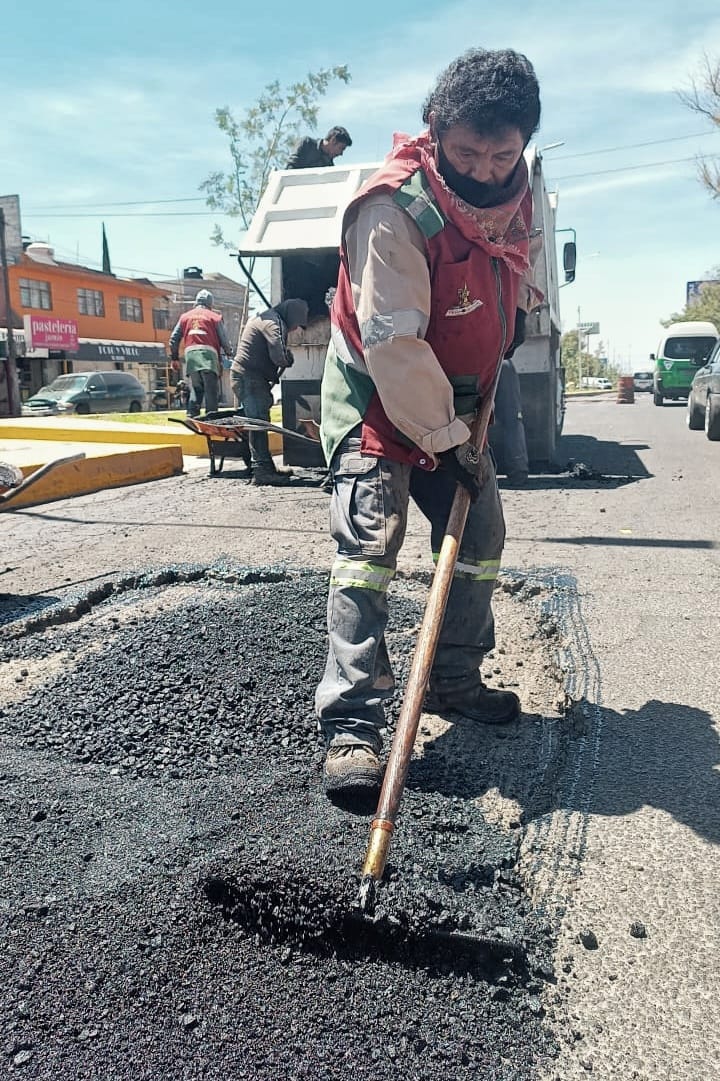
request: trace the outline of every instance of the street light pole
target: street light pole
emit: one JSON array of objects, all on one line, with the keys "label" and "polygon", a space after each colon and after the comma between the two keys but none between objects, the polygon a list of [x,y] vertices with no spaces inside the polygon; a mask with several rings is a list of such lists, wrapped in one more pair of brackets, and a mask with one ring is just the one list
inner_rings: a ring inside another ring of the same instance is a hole
[{"label": "street light pole", "polygon": [[577,337],[578,359],[578,390],[582,389],[582,340],[581,317],[581,311],[579,306],[577,312]]},{"label": "street light pole", "polygon": [[6,245],[6,227],[4,210],[0,207],[0,265],[2,269],[7,334],[5,366],[9,416],[20,416],[19,403],[20,399],[17,375],[15,340],[13,332]]}]

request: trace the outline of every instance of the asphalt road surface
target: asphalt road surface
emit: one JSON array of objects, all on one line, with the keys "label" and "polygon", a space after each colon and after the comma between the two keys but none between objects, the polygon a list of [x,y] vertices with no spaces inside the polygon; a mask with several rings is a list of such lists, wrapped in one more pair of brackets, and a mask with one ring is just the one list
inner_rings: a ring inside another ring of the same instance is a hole
[{"label": "asphalt road surface", "polygon": [[[554,1075],[563,1081],[588,1075],[649,1081],[720,1077],[720,870],[717,857],[720,838],[720,690],[716,665],[720,603],[720,445],[686,428],[684,404],[654,407],[648,394],[631,405],[616,405],[611,396],[571,402],[561,453],[613,478],[583,490],[548,491],[538,479],[532,491],[505,500],[510,535],[504,555],[508,565],[563,567],[572,578],[576,592],[567,625],[570,687],[586,708],[589,762],[572,797],[582,867],[564,919],[557,955],[559,981],[568,980],[578,1040],[570,1030]],[[575,937],[587,929],[595,934],[597,949],[586,949]],[[572,971],[564,974],[562,958],[572,955]]]},{"label": "asphalt road surface", "polygon": [[[720,836],[717,651],[719,594],[720,446],[685,428],[684,405],[655,408],[649,395],[620,406],[609,396],[570,401],[559,457],[560,472],[533,476],[525,489],[503,492],[508,534],[504,559],[505,573],[541,592],[549,647],[573,704],[563,723],[543,722],[537,744],[520,735],[490,780],[504,792],[513,790],[519,811],[501,798],[487,806],[510,822],[524,901],[513,917],[540,957],[542,932],[532,928],[531,904],[552,930],[552,977],[511,991],[510,1042],[527,1039],[532,1055],[485,1062],[472,1034],[432,1046],[439,1059],[424,1059],[409,1035],[396,1035],[399,1058],[409,1039],[415,1065],[398,1074],[397,1060],[374,1065],[374,1076],[479,1076],[571,1081],[589,1076],[656,1081],[720,1078],[720,876],[717,859]],[[231,560],[254,566],[328,567],[333,553],[326,531],[327,499],[310,475],[283,491],[253,489],[231,472],[211,481],[197,470],[181,478],[70,500],[0,517],[0,617],[12,621],[53,611],[53,606],[151,566]],[[406,575],[428,565],[424,523],[414,516],[401,559]],[[534,753],[534,779],[552,777],[546,798],[504,783],[516,753],[522,770]],[[40,1078],[39,1056],[10,1033],[3,1051],[9,1069]],[[196,1058],[159,1076],[215,1076],[209,1036]],[[451,1022],[467,1029],[467,1010],[482,1011],[482,985],[455,973],[468,1005]],[[448,981],[422,990],[432,1010],[451,992]],[[21,997],[10,1012],[15,1034],[27,1024],[28,1002]],[[276,1062],[274,1077],[292,1077],[292,1044]],[[189,1005],[182,1015],[185,1034],[206,1031]],[[288,987],[280,960],[269,965],[288,1009]],[[191,919],[182,926],[182,943],[210,933]],[[117,1052],[140,1062],[151,1049],[120,1044]],[[74,1035],[91,1046],[106,1019]],[[213,793],[186,795],[194,815]],[[147,845],[153,823],[137,824],[138,844]],[[521,664],[529,645],[507,642]],[[29,948],[25,974],[43,963]],[[260,981],[262,968],[254,954],[245,960]],[[23,679],[20,658],[5,688]],[[157,936],[151,927],[142,932],[143,951]],[[85,1077],[101,1076],[91,1055]],[[519,632],[512,613],[500,608],[513,631]],[[8,882],[20,873],[7,857]],[[526,710],[533,686],[521,688]],[[361,976],[372,986],[365,957]],[[222,1009],[232,996],[222,987]],[[347,969],[331,978],[347,982]],[[541,657],[531,672],[543,673]],[[437,805],[422,813],[442,815]],[[387,994],[399,993],[390,979]]]}]

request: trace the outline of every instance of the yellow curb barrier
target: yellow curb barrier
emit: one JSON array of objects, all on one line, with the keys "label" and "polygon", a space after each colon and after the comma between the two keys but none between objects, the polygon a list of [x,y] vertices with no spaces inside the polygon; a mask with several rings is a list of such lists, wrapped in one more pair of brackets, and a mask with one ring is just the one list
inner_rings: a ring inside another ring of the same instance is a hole
[{"label": "yellow curb barrier", "polygon": [[[20,492],[4,505],[0,502],[0,511],[7,511],[86,494],[110,488],[125,486],[180,475],[183,471],[183,457],[180,445],[149,448],[60,463],[24,492]],[[29,470],[23,467],[23,473],[27,478]]]},{"label": "yellow curb barrier", "polygon": [[18,418],[9,420],[0,420],[0,439],[49,440],[76,444],[86,442],[111,444],[140,444],[154,446],[179,446],[185,454],[207,458],[207,443],[205,437],[192,432],[180,424],[168,426],[133,424],[100,425],[93,427],[91,422],[79,421],[75,423],[55,424],[51,417],[43,420]]}]

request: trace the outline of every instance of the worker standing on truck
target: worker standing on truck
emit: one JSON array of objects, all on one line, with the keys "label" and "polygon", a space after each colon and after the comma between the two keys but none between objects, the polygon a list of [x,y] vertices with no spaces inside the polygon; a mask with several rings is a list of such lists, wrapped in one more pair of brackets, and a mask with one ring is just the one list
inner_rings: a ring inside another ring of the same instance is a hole
[{"label": "worker standing on truck", "polygon": [[335,126],[330,129],[325,137],[319,140],[309,136],[304,137],[296,146],[285,168],[292,169],[326,167],[334,165],[334,159],[341,156],[347,147],[352,146],[352,140],[346,128],[339,126]]},{"label": "worker standing on truck", "polygon": [[[280,373],[291,366],[294,358],[287,346],[288,333],[307,325],[309,310],[307,302],[301,299],[288,299],[249,319],[243,330],[231,369],[231,378],[237,406],[241,406],[246,417],[269,422],[273,401],[272,388],[278,380]],[[248,431],[251,454],[252,484],[259,486],[280,486],[289,483],[289,474],[277,471],[269,451],[267,431]]]},{"label": "worker standing on truck", "polygon": [[181,315],[171,334],[169,341],[172,363],[178,362],[180,344],[184,343],[186,373],[192,385],[193,392],[188,402],[188,415],[198,415],[204,399],[206,412],[215,412],[218,408],[222,353],[230,355],[232,351],[221,313],[213,310],[214,295],[204,288],[196,294],[194,307]]},{"label": "worker standing on truck", "polygon": [[393,677],[384,638],[387,616],[387,593],[404,536],[410,496],[430,522],[433,553],[438,553],[457,483],[466,486],[472,500],[429,685],[426,708],[436,712],[454,711],[479,722],[502,724],[519,717],[520,703],[514,692],[486,687],[479,670],[484,655],[495,646],[491,599],[506,533],[491,456],[470,445],[470,426],[483,396],[491,392],[497,368],[513,340],[519,298],[532,295],[529,265],[532,201],[523,151],[540,120],[539,87],[528,58],[511,50],[472,49],[452,62],[440,76],[423,109],[427,130],[417,137],[398,135],[384,165],[365,183],[344,214],[338,284],[331,311],[331,334],[322,386],[321,439],[335,481],[329,517],[338,552],[331,570],[328,610],[329,649],[325,673],[316,692],[316,710],[327,751],[324,772],[326,794],[369,792],[380,785],[383,705],[393,694]]}]

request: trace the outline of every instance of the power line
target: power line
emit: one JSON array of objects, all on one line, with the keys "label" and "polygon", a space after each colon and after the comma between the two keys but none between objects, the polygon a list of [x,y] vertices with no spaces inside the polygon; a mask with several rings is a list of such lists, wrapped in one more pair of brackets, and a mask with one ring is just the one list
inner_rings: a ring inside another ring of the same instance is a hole
[{"label": "power line", "polygon": [[225,212],[219,211],[187,212],[168,212],[164,211],[158,212],[138,212],[84,213],[29,213],[23,212],[23,218],[42,218],[43,220],[51,218],[92,218],[96,219],[126,217],[137,217],[148,216],[153,217],[170,216],[174,217],[181,216],[217,216]]},{"label": "power line", "polygon": [[715,131],[705,131],[705,132],[661,139],[632,144],[622,144],[602,149],[563,155],[553,155],[552,161],[565,160],[576,158],[589,156],[645,147],[694,138],[697,138],[719,134]]},{"label": "power line", "polygon": [[[55,253],[63,253],[70,258],[71,264],[80,268],[87,268],[93,270],[102,266],[101,261],[60,244],[56,244],[48,239],[45,243],[50,243]],[[113,261],[114,269],[148,277],[152,276],[167,281],[180,281],[179,272],[161,272],[138,268],[133,268],[117,264]]]},{"label": "power line", "polygon": [[109,202],[78,204],[61,203],[53,204],[40,204],[30,208],[32,210],[41,210],[58,208],[73,207],[80,209],[86,209],[119,206],[152,205],[194,202],[200,201],[205,202],[205,197],[184,197],[182,198],[160,199],[149,199],[132,201],[116,202]]},{"label": "power line", "polygon": [[[193,211],[146,211],[87,213],[40,213],[40,208],[36,207],[22,213],[24,218],[93,218],[97,219],[106,218],[139,217],[217,216],[223,214],[223,210]],[[603,170],[594,170],[590,173],[570,174],[553,178],[556,182],[637,170],[698,160],[696,156],[691,157],[639,164]],[[558,161],[656,145],[716,133],[711,131],[692,135],[682,136],[633,144],[627,144],[578,154],[553,157],[548,163]],[[92,207],[156,205],[204,201],[200,196],[174,199],[133,201],[95,204],[78,204],[83,210]],[[720,155],[713,154],[708,156],[714,158]],[[53,204],[60,207],[64,204]]]},{"label": "power line", "polygon": [[[38,214],[25,214],[24,218],[39,217],[44,219],[57,218],[93,218],[97,219],[121,217],[206,216],[218,216],[222,211],[189,212],[185,211],[173,212],[132,211],[115,213],[64,213]],[[644,169],[692,161],[697,161],[697,156],[667,160],[602,170],[593,170],[592,172],[553,177],[553,182],[584,178]],[[720,155],[714,154],[709,158],[714,158]]]},{"label": "power line", "polygon": [[[594,170],[590,172],[579,174],[573,174],[552,178],[554,182],[564,181],[574,179],[593,177],[616,173],[646,169],[673,164],[693,161],[697,161],[697,156],[686,158],[674,159],[604,170]],[[712,158],[720,157],[720,155],[715,154],[708,156]]]},{"label": "power line", "polygon": [[[84,210],[108,207],[163,205],[197,202],[206,202],[205,197],[176,197],[127,201],[112,201],[93,203],[80,203],[76,204],[64,203],[30,205],[24,216],[32,215],[35,211],[58,210],[69,208],[79,210]],[[634,149],[719,134],[715,131],[706,131],[684,135],[630,144],[622,144],[595,150],[563,155],[553,155],[552,161],[568,160],[590,156],[611,153],[629,149]]]}]

